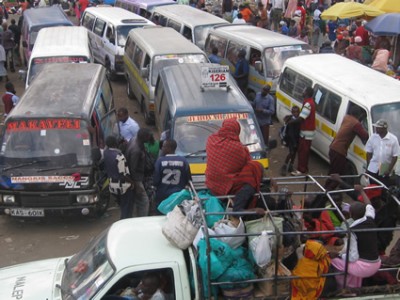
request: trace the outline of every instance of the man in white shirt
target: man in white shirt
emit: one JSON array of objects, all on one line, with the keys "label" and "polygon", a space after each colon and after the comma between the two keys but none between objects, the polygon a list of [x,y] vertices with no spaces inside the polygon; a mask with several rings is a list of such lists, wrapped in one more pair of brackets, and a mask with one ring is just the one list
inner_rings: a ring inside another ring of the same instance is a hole
[{"label": "man in white shirt", "polygon": [[117,114],[119,127],[120,131],[120,135],[124,138],[127,144],[131,139],[136,137],[136,135],[140,128],[137,122],[130,117],[129,116],[128,111],[125,107],[121,107],[120,109],[119,107]]},{"label": "man in white shirt", "polygon": [[271,12],[271,16],[272,24],[271,22],[272,28],[270,29],[276,32],[277,32],[279,27],[278,25],[282,18],[285,12],[285,5],[284,0],[271,0],[271,3],[270,1],[272,8]]},{"label": "man in white shirt", "polygon": [[232,21],[232,24],[246,24],[246,22],[243,18],[241,13],[238,13],[236,18]]},{"label": "man in white shirt", "polygon": [[400,154],[400,148],[397,137],[388,131],[388,121],[381,119],[372,125],[375,127],[375,133],[370,136],[365,147],[367,154],[367,173],[379,180],[386,185],[390,185],[390,176],[397,161],[397,158]]}]

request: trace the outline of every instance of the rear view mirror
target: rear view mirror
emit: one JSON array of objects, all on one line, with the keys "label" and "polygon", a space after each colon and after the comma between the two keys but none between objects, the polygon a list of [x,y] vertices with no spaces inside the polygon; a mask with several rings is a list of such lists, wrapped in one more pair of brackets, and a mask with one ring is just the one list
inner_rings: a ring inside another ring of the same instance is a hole
[{"label": "rear view mirror", "polygon": [[148,78],[149,72],[148,68],[142,68],[140,72],[141,77],[144,78]]},{"label": "rear view mirror", "polygon": [[256,70],[259,72],[262,72],[263,68],[262,65],[262,61],[255,61],[254,65]]}]

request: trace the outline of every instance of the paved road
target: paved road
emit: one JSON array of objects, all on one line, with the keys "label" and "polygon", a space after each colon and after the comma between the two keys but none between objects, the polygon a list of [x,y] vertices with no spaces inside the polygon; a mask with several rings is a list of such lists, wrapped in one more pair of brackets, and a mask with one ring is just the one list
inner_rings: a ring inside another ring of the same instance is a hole
[{"label": "paved road", "polygon": [[[60,256],[71,255],[79,250],[93,237],[119,219],[119,211],[113,202],[111,206],[104,216],[99,219],[89,219],[85,217],[65,218],[50,218],[35,220],[30,219],[20,220],[12,219],[6,216],[0,216],[0,247],[1,251],[0,262],[0,267],[3,267],[24,262]],[[112,83],[115,99],[116,107],[124,106],[128,108],[131,116],[138,121],[141,126],[145,126],[143,118],[136,102],[128,99],[126,95],[126,86],[124,78],[120,79]],[[288,150],[278,145],[277,149],[272,150],[271,154],[271,176],[279,176],[279,169]],[[311,162],[311,169],[314,174],[326,174],[326,163],[313,155]],[[18,95],[21,96],[24,90],[24,85],[22,81],[18,79],[18,72],[9,74],[10,80],[14,83]],[[280,127],[277,123],[271,127],[272,136],[277,137],[277,131]],[[4,81],[0,83],[0,94],[5,93]]]}]

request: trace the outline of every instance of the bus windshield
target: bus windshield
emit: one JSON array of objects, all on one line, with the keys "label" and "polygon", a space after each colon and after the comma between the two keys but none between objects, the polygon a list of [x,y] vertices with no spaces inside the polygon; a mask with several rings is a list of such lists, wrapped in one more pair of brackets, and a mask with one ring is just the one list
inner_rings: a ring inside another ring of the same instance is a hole
[{"label": "bus windshield", "polygon": [[44,65],[46,64],[53,63],[88,63],[90,62],[90,58],[83,56],[59,56],[57,57],[38,57],[33,59],[31,64],[30,67],[28,81],[28,85],[32,82],[33,78],[42,70]]},{"label": "bus windshield", "polygon": [[92,164],[90,134],[88,129],[88,125],[85,121],[76,119],[24,119],[22,120],[9,120],[6,124],[6,128],[2,143],[0,154],[4,164],[11,166],[18,165],[28,160],[45,160],[52,164],[56,164],[59,167],[86,166]]},{"label": "bus windshield", "polygon": [[231,113],[227,114],[215,114],[180,117],[176,119],[172,138],[178,142],[176,153],[183,156],[197,152],[201,155],[205,155],[205,149],[207,140],[210,135],[218,131],[221,127],[224,119],[236,117],[239,122],[241,127],[240,138],[242,144],[247,145],[250,152],[262,151],[262,148],[260,134],[255,124],[253,116],[248,113]]},{"label": "bus windshield", "polygon": [[151,82],[154,87],[156,84],[158,75],[161,69],[167,66],[175,65],[185,63],[203,63],[207,62],[207,59],[205,55],[201,54],[172,54],[168,55],[161,55],[155,56],[153,66]]},{"label": "bus windshield", "polygon": [[283,67],[284,63],[288,58],[312,53],[311,47],[307,44],[299,44],[301,45],[296,45],[276,47],[270,48],[265,49],[265,63],[266,77],[271,78],[278,78]]}]

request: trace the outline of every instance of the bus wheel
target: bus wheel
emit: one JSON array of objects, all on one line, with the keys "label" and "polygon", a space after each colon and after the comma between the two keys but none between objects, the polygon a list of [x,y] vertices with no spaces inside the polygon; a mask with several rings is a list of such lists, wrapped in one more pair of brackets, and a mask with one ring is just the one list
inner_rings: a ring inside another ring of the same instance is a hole
[{"label": "bus wheel", "polygon": [[127,95],[129,99],[134,99],[134,94],[133,94],[131,86],[129,77],[127,76],[126,75],[127,87]]}]

